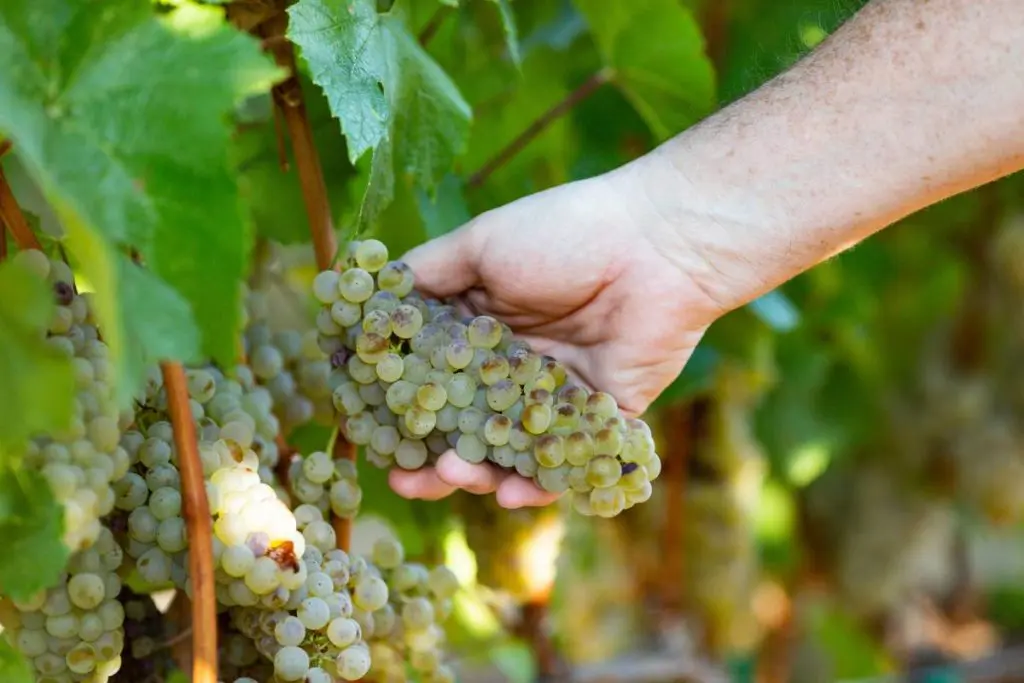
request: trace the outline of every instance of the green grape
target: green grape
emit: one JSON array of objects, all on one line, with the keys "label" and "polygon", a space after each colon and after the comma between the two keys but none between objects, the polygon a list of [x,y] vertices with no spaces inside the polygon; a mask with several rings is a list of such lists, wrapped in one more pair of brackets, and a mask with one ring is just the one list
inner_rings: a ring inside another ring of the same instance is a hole
[{"label": "green grape", "polygon": [[588,397],[585,412],[593,413],[605,419],[615,417],[618,413],[618,408],[617,404],[612,396],[604,392],[595,392]]},{"label": "green grape", "polygon": [[375,407],[385,404],[386,400],[386,391],[379,382],[373,384],[359,385],[359,394],[366,404]]},{"label": "green grape", "polygon": [[622,447],[623,438],[620,432],[614,429],[604,428],[597,432],[594,436],[595,454],[605,456],[614,456],[618,454]]},{"label": "green grape", "polygon": [[484,438],[487,443],[493,446],[503,446],[508,444],[513,424],[512,420],[506,416],[502,415],[492,415],[486,419],[484,426]]},{"label": "green grape", "polygon": [[389,425],[378,425],[375,429],[371,437],[370,446],[379,453],[383,455],[390,455],[394,453],[400,441],[400,436],[396,427]]},{"label": "green grape", "polygon": [[348,360],[346,365],[348,373],[352,379],[361,384],[375,384],[378,380],[375,368],[371,365],[366,363],[356,355],[352,355]]},{"label": "green grape", "polygon": [[435,615],[433,605],[427,598],[421,597],[417,597],[407,601],[403,606],[401,615],[404,626],[410,630],[417,631],[425,629],[429,627],[434,623]]},{"label": "green grape", "polygon": [[340,299],[332,304],[330,310],[330,315],[336,324],[345,328],[350,327],[359,323],[362,317],[362,309],[360,305],[343,299]]},{"label": "green grape", "polygon": [[444,351],[444,357],[448,364],[454,369],[459,370],[466,368],[472,360],[474,353],[473,348],[463,341],[459,339],[455,339],[447,345]]},{"label": "green grape", "polygon": [[534,440],[534,436],[528,431],[520,421],[515,421],[510,432],[509,441],[509,445],[513,447],[516,451],[532,451]]},{"label": "green grape", "polygon": [[634,463],[628,463],[621,466],[621,471],[622,475],[619,484],[627,492],[639,489],[649,482],[646,470],[641,466]]},{"label": "green grape", "polygon": [[332,402],[339,413],[346,416],[350,416],[360,412],[365,409],[366,405],[359,393],[359,386],[353,382],[345,382],[337,387],[332,394]]},{"label": "green grape", "polygon": [[386,405],[397,415],[403,415],[414,405],[418,388],[415,384],[402,380],[398,380],[389,387],[386,393]]},{"label": "green grape", "polygon": [[653,482],[655,480],[659,477],[662,469],[662,464],[660,458],[654,456],[647,462],[642,465],[647,473],[649,480]]},{"label": "green grape", "polygon": [[390,351],[390,347],[387,338],[372,332],[359,335],[356,340],[356,352],[359,358],[368,364],[373,365],[377,363],[385,357]]},{"label": "green grape", "polygon": [[444,371],[450,368],[447,357],[447,345],[442,346],[438,346],[432,349],[429,354],[429,359],[433,370],[438,371]]},{"label": "green grape", "polygon": [[585,412],[581,415],[578,427],[581,431],[585,431],[593,436],[598,432],[605,428],[605,419],[595,413],[589,412]]},{"label": "green grape", "polygon": [[368,445],[377,426],[378,426],[371,413],[363,411],[351,416],[344,421],[345,427],[344,431],[346,439],[350,442],[357,445]]},{"label": "green grape", "polygon": [[452,321],[446,325],[446,332],[449,341],[459,340],[468,344],[468,330],[467,326],[457,321]]},{"label": "green grape", "polygon": [[364,575],[357,580],[352,595],[352,600],[356,607],[371,613],[387,604],[389,593],[387,585],[382,578],[371,575]]},{"label": "green grape", "polygon": [[426,445],[422,440],[402,439],[397,448],[394,454],[396,463],[402,468],[408,470],[417,470],[424,466],[429,456],[429,453]]},{"label": "green grape", "polygon": [[487,419],[487,414],[483,411],[473,406],[470,406],[461,410],[458,417],[458,429],[465,434],[478,434],[483,428],[484,424]]},{"label": "green grape", "polygon": [[508,378],[510,369],[508,360],[500,355],[493,355],[481,361],[477,370],[478,376],[483,384],[490,386],[501,380]]},{"label": "green grape", "polygon": [[405,372],[405,362],[402,356],[396,353],[390,352],[382,357],[374,367],[374,371],[379,379],[384,382],[393,383],[402,378]]},{"label": "green grape", "polygon": [[556,395],[558,403],[568,403],[574,405],[581,413],[585,410],[589,392],[585,387],[579,385],[568,383],[559,388]]},{"label": "green grape", "polygon": [[521,390],[518,384],[509,379],[502,379],[489,386],[486,391],[486,400],[489,407],[493,410],[499,412],[506,410],[512,407],[520,397]]},{"label": "green grape", "polygon": [[564,365],[553,358],[545,356],[542,368],[555,379],[556,386],[561,387],[566,383],[568,376]]},{"label": "green grape", "polygon": [[580,491],[574,489],[572,500],[573,509],[579,514],[586,516],[593,516],[595,513],[591,506],[590,493],[589,491]]},{"label": "green grape", "polygon": [[502,336],[502,330],[501,326],[497,320],[488,316],[477,316],[469,323],[467,334],[469,343],[474,347],[492,349],[496,347],[501,342]]},{"label": "green grape", "polygon": [[566,460],[571,464],[575,466],[585,466],[595,455],[593,439],[588,433],[576,431],[566,437],[565,448]]},{"label": "green grape", "polygon": [[515,459],[514,467],[518,474],[527,478],[532,478],[537,474],[539,467],[532,454],[527,452],[518,452]]},{"label": "green grape", "polygon": [[448,399],[447,392],[441,383],[433,382],[428,382],[418,388],[416,396],[416,400],[420,407],[432,411],[440,411],[447,403]]},{"label": "green grape", "polygon": [[553,468],[561,465],[565,460],[565,455],[563,443],[563,439],[559,436],[551,434],[544,434],[536,439],[534,446],[534,455],[539,465],[543,467]]},{"label": "green grape", "polygon": [[486,349],[474,348],[474,356],[467,369],[470,372],[476,377],[480,378],[480,369],[483,364],[492,359],[500,357],[493,351]]},{"label": "green grape", "polygon": [[391,327],[395,335],[403,339],[413,339],[423,328],[423,316],[420,310],[414,306],[407,304],[402,304],[393,310],[390,317]]},{"label": "green grape", "polygon": [[517,453],[511,446],[506,444],[494,447],[491,452],[491,460],[500,467],[510,469],[514,467]]},{"label": "green grape", "polygon": [[563,464],[555,467],[549,467],[543,466],[539,467],[536,477],[537,484],[543,489],[551,493],[560,494],[565,492],[570,489],[569,480],[569,474],[572,468],[568,465]]},{"label": "green grape", "polygon": [[522,386],[525,393],[529,394],[537,389],[543,389],[550,393],[556,391],[556,383],[555,379],[551,374],[544,371],[540,371],[533,376]]},{"label": "green grape", "polygon": [[319,273],[315,276],[312,285],[313,294],[318,301],[323,304],[329,305],[338,300],[341,295],[339,289],[340,275],[335,271],[331,270],[327,270]]},{"label": "green grape", "polygon": [[517,383],[524,386],[528,381],[539,373],[541,369],[542,363],[541,357],[531,352],[525,352],[524,354],[515,356],[509,355],[510,371],[510,377]]},{"label": "green grape", "polygon": [[541,404],[554,407],[554,398],[552,392],[542,388],[536,388],[524,394],[524,404],[527,406],[537,404]]},{"label": "green grape", "polygon": [[432,369],[427,372],[425,383],[429,382],[439,384],[442,386],[446,387],[454,376],[454,373],[447,370],[442,370]]},{"label": "green grape", "polygon": [[653,487],[649,481],[645,481],[641,487],[624,491],[626,502],[626,506],[629,507],[646,502],[650,499],[653,493]]},{"label": "green grape", "polygon": [[389,537],[379,538],[374,544],[371,555],[374,564],[383,569],[391,570],[401,565],[404,561],[404,549],[401,543],[396,539]]},{"label": "green grape", "polygon": [[354,251],[354,258],[357,265],[361,268],[370,273],[374,273],[381,270],[388,262],[388,252],[387,248],[381,241],[374,239],[369,239],[359,242]]},{"label": "green grape", "polygon": [[608,518],[613,517],[619,514],[625,509],[626,501],[625,492],[621,489],[615,486],[607,488],[596,488],[590,492],[590,506],[594,513],[599,516]]},{"label": "green grape", "polygon": [[567,436],[575,431],[581,415],[580,411],[572,403],[560,403],[554,406],[554,416],[550,429],[552,433]]},{"label": "green grape", "polygon": [[401,300],[392,293],[385,291],[376,291],[363,305],[364,310],[368,313],[374,311],[382,311],[390,315],[401,303]]},{"label": "green grape", "polygon": [[618,460],[613,457],[607,456],[598,456],[587,462],[587,481],[593,486],[597,488],[606,488],[614,486],[619,482],[622,472],[622,467]]},{"label": "green grape", "polygon": [[484,462],[487,458],[487,446],[481,439],[474,434],[464,433],[458,439],[455,450],[458,456],[465,461],[471,463],[476,464]]},{"label": "green grape", "polygon": [[428,373],[431,369],[429,362],[422,357],[416,354],[404,355],[404,367],[402,379],[418,385],[426,382]]},{"label": "green grape", "polygon": [[477,386],[475,381],[472,377],[465,373],[456,373],[448,383],[446,387],[449,403],[459,408],[465,408],[472,405]]},{"label": "green grape", "polygon": [[544,433],[550,425],[552,417],[552,408],[545,404],[533,404],[526,407],[523,412],[522,417],[522,423],[525,429],[530,433],[536,435]]},{"label": "green grape", "polygon": [[514,422],[520,420],[525,406],[524,400],[520,399],[512,406],[504,411],[502,411],[502,414],[510,418]]},{"label": "green grape", "polygon": [[573,466],[570,470],[567,479],[569,485],[572,490],[578,492],[589,492],[593,487],[587,482],[586,475],[586,468],[582,466]]},{"label": "green grape", "polygon": [[347,300],[354,303],[361,303],[369,299],[372,295],[374,291],[374,280],[372,274],[361,268],[350,268],[341,273],[339,284],[339,289],[343,297]]},{"label": "green grape", "polygon": [[427,357],[433,349],[447,342],[447,337],[443,328],[436,324],[432,323],[427,323],[414,335],[410,341],[410,347],[414,353]]},{"label": "green grape", "polygon": [[429,451],[434,454],[440,455],[449,450],[450,448],[445,433],[435,429],[435,431],[428,435],[424,441]]},{"label": "green grape", "polygon": [[378,273],[377,278],[378,284],[381,289],[392,293],[399,297],[405,297],[412,292],[414,285],[414,277],[410,267],[403,262],[397,261],[388,262]]},{"label": "green grape", "polygon": [[458,420],[461,410],[449,402],[437,412],[436,429],[446,433],[454,431],[458,429]]},{"label": "green grape", "polygon": [[417,406],[412,406],[404,413],[404,421],[409,432],[418,437],[424,437],[430,433],[434,428],[436,423],[436,412]]},{"label": "green grape", "polygon": [[362,328],[364,332],[373,333],[385,338],[390,336],[392,332],[391,316],[386,312],[379,310],[366,312],[362,320]]}]

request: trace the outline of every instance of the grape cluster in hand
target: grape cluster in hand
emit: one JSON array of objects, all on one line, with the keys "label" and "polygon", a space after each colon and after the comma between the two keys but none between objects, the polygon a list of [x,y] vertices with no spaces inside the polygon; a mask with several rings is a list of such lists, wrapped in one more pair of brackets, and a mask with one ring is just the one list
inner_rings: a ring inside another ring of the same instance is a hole
[{"label": "grape cluster in hand", "polygon": [[415,470],[435,462],[442,453],[451,450],[468,463],[488,463],[532,479],[543,490],[560,494],[572,490],[575,509],[583,514],[611,517],[651,497],[651,483],[662,469],[649,428],[641,419],[625,419],[612,395],[592,391],[573,381],[558,360],[535,353],[525,341],[515,339],[509,327],[488,316],[465,317],[453,305],[417,295],[412,270],[401,261],[390,261],[386,246],[375,239],[351,243],[342,271],[321,271],[313,281],[313,293],[322,306],[317,316],[320,348],[331,355],[333,398],[346,439],[365,448],[368,461],[377,466]]}]

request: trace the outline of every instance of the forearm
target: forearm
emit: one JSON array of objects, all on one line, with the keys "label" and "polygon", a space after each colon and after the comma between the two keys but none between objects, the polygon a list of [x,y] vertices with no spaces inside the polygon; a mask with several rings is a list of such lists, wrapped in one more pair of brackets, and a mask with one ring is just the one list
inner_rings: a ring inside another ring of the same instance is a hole
[{"label": "forearm", "polygon": [[794,68],[617,173],[622,183],[643,194],[649,221],[669,253],[723,309],[738,306],[897,220],[925,206],[1024,167],[1024,3],[1019,0],[875,0]]}]

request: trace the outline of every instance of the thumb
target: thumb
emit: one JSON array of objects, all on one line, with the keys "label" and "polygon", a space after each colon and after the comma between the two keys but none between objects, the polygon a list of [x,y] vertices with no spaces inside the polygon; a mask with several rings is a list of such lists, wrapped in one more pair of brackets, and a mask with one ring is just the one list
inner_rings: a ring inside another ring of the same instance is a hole
[{"label": "thumb", "polygon": [[430,296],[441,298],[453,296],[471,288],[479,282],[480,244],[479,226],[475,220],[454,231],[429,241],[407,252],[402,259],[413,271],[417,289]]}]

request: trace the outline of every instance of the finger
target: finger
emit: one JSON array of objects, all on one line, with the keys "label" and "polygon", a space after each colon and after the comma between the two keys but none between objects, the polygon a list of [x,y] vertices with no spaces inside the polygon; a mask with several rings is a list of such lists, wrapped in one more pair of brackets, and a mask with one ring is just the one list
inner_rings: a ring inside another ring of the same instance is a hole
[{"label": "finger", "polygon": [[517,475],[510,475],[503,480],[497,490],[496,498],[499,505],[508,509],[514,509],[524,507],[539,507],[548,505],[556,501],[561,496],[543,490],[530,480]]},{"label": "finger", "polygon": [[391,488],[400,496],[411,499],[436,500],[446,497],[457,489],[439,478],[436,471],[432,466],[421,470],[409,471],[398,469],[391,469],[388,477]]},{"label": "finger", "polygon": [[472,464],[462,460],[454,451],[450,450],[440,456],[436,464],[437,475],[444,482],[454,487],[461,488],[476,494],[487,494],[495,491],[507,475],[488,463]]},{"label": "finger", "polygon": [[402,260],[410,266],[414,273],[417,289],[430,296],[441,298],[452,296],[468,289],[479,282],[479,230],[474,221],[456,230],[419,246],[405,254]]}]

